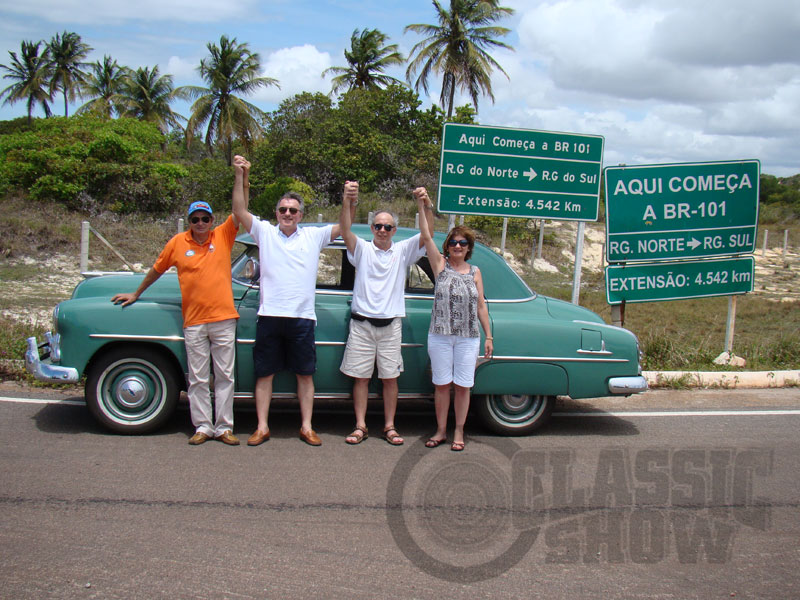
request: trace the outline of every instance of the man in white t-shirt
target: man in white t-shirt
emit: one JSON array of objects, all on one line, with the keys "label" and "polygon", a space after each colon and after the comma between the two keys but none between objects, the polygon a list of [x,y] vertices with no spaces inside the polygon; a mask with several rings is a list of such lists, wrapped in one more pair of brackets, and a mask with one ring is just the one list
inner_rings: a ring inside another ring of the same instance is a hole
[{"label": "man in white t-shirt", "polygon": [[[398,378],[403,369],[401,349],[402,319],[405,315],[404,289],[408,267],[426,254],[420,235],[395,243],[391,240],[396,232],[398,218],[389,210],[380,210],[375,213],[372,224],[373,240],[368,242],[351,233],[352,204],[357,202],[358,186],[356,182],[346,182],[340,219],[341,233],[347,247],[348,259],[356,268],[349,335],[340,371],[355,379],[353,393],[356,427],[345,441],[350,444],[358,444],[368,436],[365,420],[369,381],[377,362],[378,376],[382,381],[384,405],[384,425],[383,436],[391,445],[402,445],[404,441],[397,431],[394,423],[398,394]],[[427,220],[433,233],[433,217]]]},{"label": "man in white t-shirt", "polygon": [[311,426],[314,394],[313,374],[316,368],[316,357],[314,329],[316,323],[315,296],[317,273],[320,252],[341,233],[339,224],[319,227],[298,227],[304,213],[304,204],[301,195],[288,191],[280,200],[276,209],[277,227],[255,216],[248,211],[242,194],[233,194],[233,213],[259,245],[260,269],[260,302],[254,351],[255,398],[258,423],[256,431],[248,438],[248,445],[257,446],[269,439],[268,415],[272,394],[273,377],[278,371],[287,370],[295,372],[302,422],[299,437],[309,445],[320,446],[322,441]]}]

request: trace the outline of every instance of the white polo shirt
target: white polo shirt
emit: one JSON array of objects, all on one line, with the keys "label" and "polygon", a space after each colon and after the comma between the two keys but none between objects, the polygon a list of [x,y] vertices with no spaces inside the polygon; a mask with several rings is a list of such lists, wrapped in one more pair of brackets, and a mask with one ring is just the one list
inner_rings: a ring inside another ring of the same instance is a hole
[{"label": "white polo shirt", "polygon": [[358,238],[353,254],[348,251],[348,260],[356,267],[352,306],[352,312],[369,317],[382,318],[405,317],[404,293],[407,268],[427,253],[424,247],[420,248],[420,234],[393,244],[386,250],[381,250],[372,242]]},{"label": "white polo shirt", "polygon": [[278,227],[253,216],[250,233],[258,245],[260,262],[260,305],[257,315],[312,319],[316,321],[315,306],[315,295],[319,257],[322,250],[330,241],[333,225],[321,227],[300,227],[288,238]]}]

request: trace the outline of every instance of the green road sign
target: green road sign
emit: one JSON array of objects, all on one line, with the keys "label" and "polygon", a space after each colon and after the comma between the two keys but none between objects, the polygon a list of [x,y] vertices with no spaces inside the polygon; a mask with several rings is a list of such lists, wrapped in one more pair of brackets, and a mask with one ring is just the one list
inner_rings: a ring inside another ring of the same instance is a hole
[{"label": "green road sign", "polygon": [[438,206],[439,212],[561,220],[597,220],[604,137],[575,134],[447,123],[444,126],[440,170]]},{"label": "green road sign", "polygon": [[732,258],[652,264],[609,265],[606,269],[606,290],[608,304],[619,304],[623,301],[630,303],[641,302],[674,300],[725,295],[741,294],[753,291],[754,267],[754,257]]},{"label": "green road sign", "polygon": [[607,262],[642,261],[655,261],[688,258],[715,257],[754,252],[757,228],[760,163],[756,159],[725,162],[606,167],[605,175]]}]

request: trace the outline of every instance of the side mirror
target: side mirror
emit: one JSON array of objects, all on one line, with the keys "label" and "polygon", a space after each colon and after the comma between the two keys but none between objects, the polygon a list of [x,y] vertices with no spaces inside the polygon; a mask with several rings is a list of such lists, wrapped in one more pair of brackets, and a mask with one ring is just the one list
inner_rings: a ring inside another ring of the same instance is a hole
[{"label": "side mirror", "polygon": [[258,260],[254,258],[249,258],[246,263],[244,269],[244,274],[245,278],[249,280],[253,283],[258,283],[260,276],[260,268]]}]

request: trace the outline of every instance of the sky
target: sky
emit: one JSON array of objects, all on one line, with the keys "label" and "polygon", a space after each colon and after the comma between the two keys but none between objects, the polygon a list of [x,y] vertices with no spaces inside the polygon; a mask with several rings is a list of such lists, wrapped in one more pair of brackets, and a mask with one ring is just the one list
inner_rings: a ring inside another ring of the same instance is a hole
[{"label": "sky", "polygon": [[[477,120],[481,124],[604,136],[604,166],[749,159],[760,159],[763,173],[786,177],[800,172],[800,3],[783,0],[508,0],[500,3],[516,11],[500,23],[512,31],[503,40],[515,49],[491,51],[509,77],[496,70],[491,80],[496,102],[481,97]],[[74,31],[93,48],[89,61],[100,60],[105,53],[130,68],[158,65],[161,72],[173,75],[175,85],[202,85],[196,70],[210,42],[218,43],[221,35],[238,38],[260,55],[265,75],[279,80],[280,88],[265,88],[249,99],[265,111],[275,110],[281,101],[303,91],[329,93],[331,80],[320,75],[329,66],[345,66],[344,53],[354,29],[376,28],[387,34],[406,57],[420,37],[403,31],[407,24],[437,22],[430,0],[107,0],[1,0],[0,5],[0,63],[9,64],[8,50],[19,52],[21,40],[50,40],[57,32]],[[25,104],[0,105],[0,120],[25,116]],[[440,81],[430,80],[431,98],[421,93],[424,108],[439,100]],[[404,67],[387,71],[389,75],[405,80]],[[188,117],[189,105],[175,104],[176,111]],[[53,106],[54,114],[63,114],[63,103],[58,99]],[[469,98],[460,97],[456,105],[465,104]],[[0,90],[11,82],[0,80]]]}]

